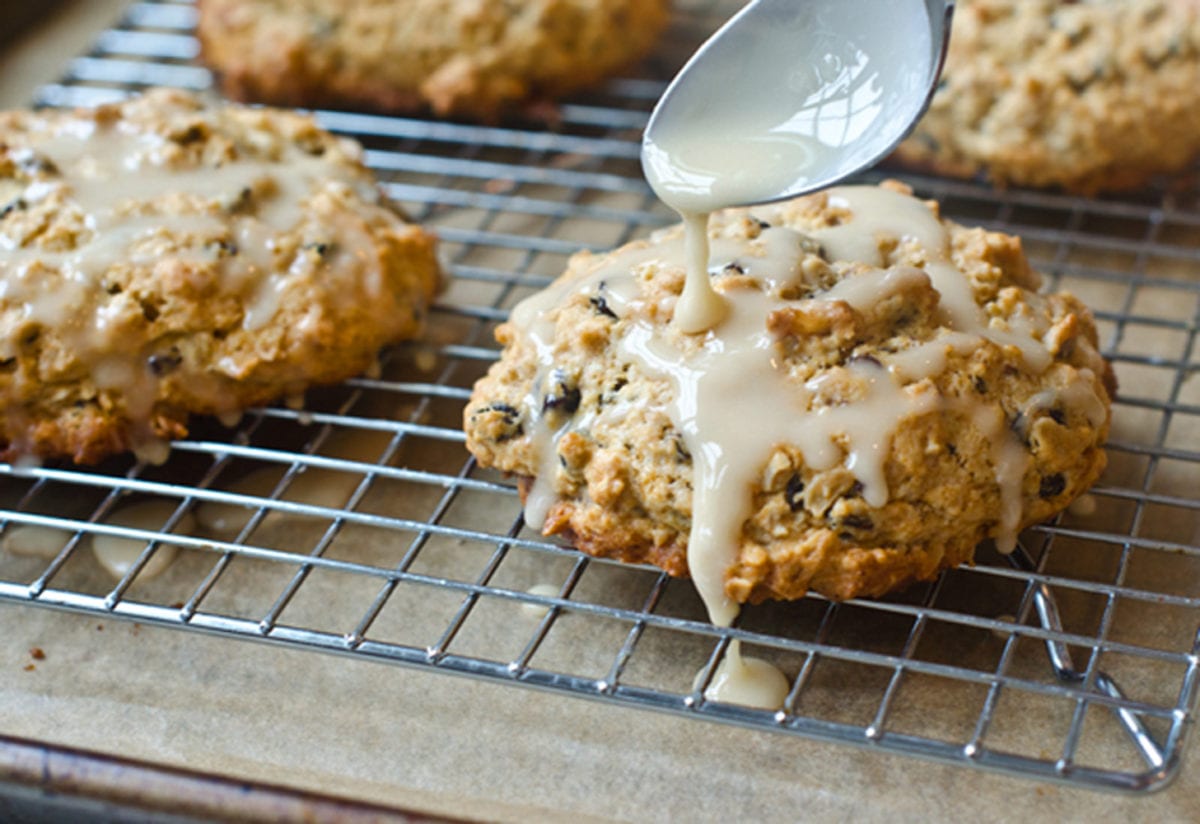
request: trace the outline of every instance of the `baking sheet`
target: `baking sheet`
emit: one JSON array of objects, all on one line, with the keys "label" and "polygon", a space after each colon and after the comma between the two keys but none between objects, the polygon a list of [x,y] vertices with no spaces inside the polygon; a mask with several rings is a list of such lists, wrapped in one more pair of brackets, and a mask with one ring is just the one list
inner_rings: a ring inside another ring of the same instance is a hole
[{"label": "baking sheet", "polygon": [[[823,816],[864,820],[1047,820],[1192,819],[1200,794],[1196,771],[1186,767],[1174,787],[1145,799],[1097,794],[836,746],[724,727],[426,673],[115,622],[99,624],[73,615],[5,606],[0,617],[9,639],[0,662],[0,728],[5,732],[254,780],[279,783],[353,798],[496,821],[583,820],[666,821],[792,820]],[[46,651],[35,672],[24,672],[30,645]]]}]

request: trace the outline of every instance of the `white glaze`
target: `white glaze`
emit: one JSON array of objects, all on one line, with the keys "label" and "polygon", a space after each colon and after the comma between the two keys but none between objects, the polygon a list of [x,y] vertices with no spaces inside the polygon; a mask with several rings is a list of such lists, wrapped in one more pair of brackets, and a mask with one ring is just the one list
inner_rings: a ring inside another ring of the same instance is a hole
[{"label": "white glaze", "polygon": [[[61,209],[80,213],[84,229],[71,252],[38,247],[27,238],[0,231],[0,301],[18,308],[29,322],[54,328],[102,387],[119,392],[133,427],[133,450],[147,463],[160,463],[168,457],[165,445],[153,435],[150,423],[160,380],[146,365],[149,352],[131,351],[127,343],[128,300],[102,300],[105,277],[112,268],[131,264],[169,272],[176,262],[218,264],[219,288],[245,300],[244,328],[259,328],[274,316],[281,294],[296,282],[311,279],[319,267],[360,269],[367,285],[380,281],[377,259],[369,254],[368,240],[360,227],[337,225],[339,243],[325,259],[303,249],[289,262],[277,245],[277,237],[295,229],[304,243],[327,241],[329,229],[305,218],[304,203],[314,196],[353,190],[368,203],[378,202],[378,192],[349,166],[342,168],[282,139],[253,157],[245,146],[238,156],[201,161],[181,160],[178,146],[161,134],[145,131],[124,121],[99,123],[83,117],[63,120],[48,118],[28,134],[28,147],[9,149],[11,156],[25,156],[53,169],[51,178],[20,184],[12,194],[31,207],[49,198],[62,199]],[[22,324],[13,324],[14,336],[0,340],[0,357],[9,358],[19,352]],[[182,109],[164,115],[194,121],[213,117],[212,113]],[[227,396],[212,389],[213,408],[232,412]],[[197,394],[208,391],[202,380],[188,387]]]},{"label": "white glaze", "polygon": [[[790,684],[786,676],[776,667],[763,659],[743,655],[740,648],[740,640],[731,641],[704,693],[705,699],[764,709],[781,709],[790,689]],[[697,680],[703,673],[698,673]]]},{"label": "white glaze", "polygon": [[719,84],[688,82],[686,68],[657,111],[643,142],[642,161],[647,180],[659,198],[683,217],[689,251],[686,286],[674,322],[683,333],[700,333],[718,324],[723,316],[720,297],[708,282],[705,228],[709,212],[726,207],[766,202],[830,181],[862,168],[887,150],[897,123],[911,122],[932,73],[933,59],[926,7],[917,0],[897,0],[885,19],[872,19],[848,4],[797,4],[762,10],[739,20],[703,53],[703,77],[719,79]]},{"label": "white glaze", "polygon": [[938,374],[944,370],[948,358],[952,353],[961,354],[968,353],[980,345],[980,339],[976,336],[955,332],[947,332],[930,341],[899,352],[886,355],[883,359],[888,368],[901,379],[911,381]]},{"label": "white glaze", "polygon": [[413,355],[413,361],[418,370],[422,372],[429,373],[433,372],[437,365],[438,361],[437,353],[434,349],[422,348],[415,351]]},{"label": "white glaze", "polygon": [[997,405],[974,402],[967,406],[966,411],[975,428],[981,432],[990,447],[994,474],[1000,492],[1001,502],[1001,513],[995,543],[999,553],[1008,554],[1015,549],[1018,531],[1023,512],[1022,503],[1022,480],[1031,460],[1030,454],[1009,427],[1003,410]]},{"label": "white glaze", "polygon": [[1100,427],[1107,418],[1107,407],[1104,401],[1094,390],[1095,374],[1088,369],[1080,369],[1080,375],[1083,380],[1065,386],[1039,392],[1027,401],[1025,409],[1026,415],[1032,417],[1032,413],[1059,405],[1068,408],[1075,408],[1081,411],[1093,427]]},{"label": "white glaze", "polygon": [[[528,594],[544,597],[556,597],[560,594],[561,587],[557,585],[549,584],[536,584],[527,590]],[[532,618],[539,619],[543,617],[549,612],[549,608],[545,605],[537,603],[530,603],[526,602],[521,604],[521,610],[527,616]]]},{"label": "white glaze", "polygon": [[[711,278],[707,214],[722,207],[755,203],[865,165],[862,153],[878,150],[870,140],[904,102],[919,96],[931,72],[911,54],[930,54],[924,4],[911,1],[900,13],[877,19],[858,18],[850,4],[830,4],[830,21],[799,5],[779,10],[787,27],[770,20],[705,55],[731,82],[700,89],[677,104],[692,115],[673,118],[674,129],[651,129],[643,145],[643,164],[650,186],[684,221],[684,243],[625,251],[576,281],[561,284],[517,306],[511,320],[535,345],[539,371],[525,402],[526,430],[537,455],[536,479],[526,501],[526,521],[539,528],[556,501],[557,443],[568,430],[585,430],[591,421],[570,419],[553,430],[540,409],[542,388],[555,363],[553,309],[570,294],[606,288],[606,299],[623,321],[620,353],[646,373],[668,379],[674,391],[666,412],[682,434],[693,461],[693,496],[688,551],[688,569],[714,624],[730,625],[739,607],[725,592],[725,577],[737,556],[755,482],[775,448],[791,443],[817,471],[842,464],[862,483],[864,501],[876,508],[888,504],[889,492],[884,466],[896,427],[905,419],[942,410],[945,401],[924,379],[941,371],[949,354],[970,351],[984,340],[1019,347],[1026,368],[1040,373],[1052,359],[1038,339],[1045,330],[1022,321],[990,322],[976,303],[969,280],[952,264],[947,231],[920,201],[892,192],[862,187],[833,190],[830,198],[852,214],[842,225],[814,232],[829,259],[875,264],[881,271],[848,276],[817,300],[840,301],[863,313],[897,290],[932,285],[950,330],[934,340],[876,363],[854,363],[798,386],[784,374],[767,318],[785,305],[766,291],[724,289]],[[976,401],[963,410],[988,437],[1003,505],[1000,545],[1012,544],[1021,516],[1020,487],[1029,456],[1006,428],[1001,409]],[[738,642],[731,643],[707,697],[776,708],[787,694],[787,678],[765,662],[742,658]],[[786,229],[767,229],[768,238],[712,252],[729,260],[752,258],[753,276],[771,290],[800,280],[803,240]],[[685,271],[685,287],[673,307],[650,306],[637,294],[634,274],[645,254]],[[923,268],[888,266],[878,251],[882,234],[920,245],[926,254]],[[653,322],[665,307],[674,332],[699,339],[699,347],[683,345]],[[772,82],[781,67],[793,67],[784,83]],[[843,34],[858,30],[864,49]]]},{"label": "white glaze", "polygon": [[844,224],[814,232],[831,260],[854,261],[881,265],[878,238],[889,236],[899,241],[910,240],[919,244],[928,256],[924,271],[939,294],[939,305],[947,323],[955,332],[987,338],[1001,346],[1012,345],[1019,349],[1028,368],[1034,372],[1045,371],[1052,359],[1044,344],[1025,329],[1014,331],[997,327],[988,321],[975,299],[968,279],[950,260],[949,237],[942,225],[925,204],[918,199],[887,189],[865,186],[831,189],[830,205],[853,211],[854,219]]},{"label": "white glaze", "polygon": [[[115,579],[120,580],[130,571],[147,546],[145,541],[104,534],[93,534],[91,540],[93,553],[100,566]],[[112,512],[106,520],[109,524],[149,531],[159,531],[177,508],[176,504],[166,501],[144,501],[126,506]],[[137,582],[145,582],[162,574],[176,557],[179,547],[169,542],[160,542],[153,553],[137,575]],[[195,527],[191,514],[186,512],[174,528],[183,533],[189,532]]]},{"label": "white glaze", "polygon": [[[927,378],[943,370],[949,354],[970,352],[984,340],[1020,347],[1026,369],[1039,372],[1051,356],[1031,332],[995,329],[984,319],[965,276],[948,259],[948,233],[922,202],[900,193],[864,187],[844,187],[832,190],[829,198],[851,214],[840,226],[815,232],[828,256],[886,266],[878,251],[881,236],[914,242],[924,250],[926,267],[897,266],[849,273],[830,290],[813,294],[812,301],[841,301],[863,313],[898,291],[931,284],[941,293],[943,320],[951,327],[933,340],[883,358],[882,365],[857,360],[800,385],[781,374],[775,338],[766,325],[769,315],[792,304],[753,288],[736,288],[723,293],[727,316],[689,349],[649,319],[662,311],[643,298],[637,284],[639,266],[652,259],[662,268],[685,268],[686,249],[676,241],[652,247],[635,246],[597,264],[593,269],[521,303],[511,321],[535,344],[540,373],[525,401],[529,436],[539,456],[539,470],[527,504],[527,519],[536,529],[556,500],[557,442],[565,432],[591,426],[585,410],[553,431],[541,415],[541,386],[555,366],[554,308],[573,293],[593,294],[602,281],[607,302],[624,321],[616,344],[623,356],[645,373],[671,380],[673,391],[666,412],[682,435],[693,460],[692,524],[688,545],[689,570],[714,623],[728,626],[739,608],[724,592],[725,577],[737,554],[752,503],[749,493],[775,447],[792,444],[815,471],[842,465],[862,484],[864,501],[879,508],[891,499],[883,467],[897,426],[906,419],[943,410],[965,414],[987,439],[1003,508],[997,544],[1010,550],[1022,518],[1021,484],[1030,459],[996,404],[980,400],[958,401],[952,411]],[[797,232],[774,226],[752,240],[720,239],[712,244],[716,259],[746,261],[754,275],[777,289],[803,283],[805,243]],[[1087,386],[1065,390],[1063,402],[1077,404],[1100,422],[1105,414],[1103,403]],[[605,414],[628,414],[619,408]]]},{"label": "white glaze", "polygon": [[[1002,641],[1007,641],[1011,634],[1009,631],[997,628],[991,630],[992,636]],[[1008,623],[1014,623],[1016,619],[1015,615],[1009,614],[1001,614],[994,617],[996,621]]]},{"label": "white glaze", "polygon": [[1068,507],[1071,514],[1080,517],[1089,517],[1095,514],[1098,509],[1098,505],[1096,497],[1088,492],[1076,498]]},{"label": "white glaze", "polygon": [[710,251],[707,231],[708,213],[680,212],[685,228],[685,244],[687,252],[687,271],[684,289],[675,308],[674,322],[679,330],[686,333],[701,333],[720,323],[729,312],[722,296],[716,292],[712,285],[708,270]]},{"label": "white glaze", "polygon": [[[290,502],[331,509],[343,508],[364,476],[357,472],[333,470],[319,467],[308,467],[294,476],[281,498]],[[384,431],[356,430],[337,430],[326,439],[320,450],[320,456],[369,464],[378,462],[392,434]],[[227,539],[235,536],[245,527],[255,509],[216,501],[205,501],[196,508],[196,520],[205,531],[212,535]],[[230,485],[229,492],[254,497],[268,497],[282,478],[285,468],[281,466],[255,470]],[[264,527],[308,518],[302,514],[271,509],[260,524]]]},{"label": "white glaze", "polygon": [[[670,379],[674,390],[668,411],[694,458],[692,525],[688,547],[689,571],[716,625],[729,625],[739,608],[724,592],[725,577],[741,542],[741,531],[752,504],[748,492],[772,450],[783,443],[798,446],[810,467],[823,471],[843,462],[864,486],[864,498],[875,507],[887,503],[888,493],[882,469],[894,426],[902,417],[933,411],[938,400],[935,392],[903,389],[887,370],[858,363],[841,373],[828,373],[799,388],[782,377],[776,368],[774,337],[766,330],[765,318],[779,303],[755,291],[731,296],[731,315],[700,353],[682,364],[680,353],[656,335],[649,323],[633,326],[619,343],[624,353],[648,373]],[[829,381],[853,381],[860,394],[858,402],[838,405],[821,402]],[[849,449],[843,450],[834,439],[845,438]],[[730,490],[745,490],[744,494],[730,494]]]},{"label": "white glaze", "polygon": [[2,544],[3,549],[10,554],[33,557],[52,558],[65,547],[73,533],[64,530],[38,525],[26,524],[11,527],[5,532]]}]

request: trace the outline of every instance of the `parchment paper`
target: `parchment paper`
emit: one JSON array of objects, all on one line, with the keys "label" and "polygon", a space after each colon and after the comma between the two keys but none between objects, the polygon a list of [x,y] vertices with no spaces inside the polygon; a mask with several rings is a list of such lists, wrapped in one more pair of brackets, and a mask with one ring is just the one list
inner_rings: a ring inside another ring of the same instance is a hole
[{"label": "parchment paper", "polygon": [[[114,622],[98,623],[68,614],[4,607],[0,616],[7,640],[0,666],[0,729],[7,733],[369,800],[476,818],[510,821],[553,820],[701,821],[792,820],[812,816],[874,820],[1136,820],[1193,821],[1200,793],[1194,762],[1164,793],[1140,799],[1068,789],[836,746],[773,736],[430,674]],[[47,653],[34,672],[23,671],[35,644]]]},{"label": "parchment paper", "polygon": [[[1192,762],[1168,791],[1144,798],[1110,796],[844,747],[755,732],[389,666],[38,609],[0,605],[0,732],[193,769],[466,817],[500,820],[791,820],[815,817],[885,820],[1065,818],[1193,820],[1200,805],[1200,773]],[[315,573],[280,619],[296,626],[351,625],[374,590],[355,578]],[[565,617],[535,662],[584,672],[608,662],[625,629]],[[956,734],[976,717],[978,695],[915,678],[897,725]],[[288,580],[277,565],[238,559],[204,607],[258,618]],[[516,654],[537,620],[514,605],[489,603],[479,606],[455,642],[463,653]],[[626,673],[632,682],[679,691],[709,648],[672,637],[646,638]],[[401,588],[373,628],[383,638],[405,642],[437,631],[461,601],[428,591]],[[1178,649],[1195,627],[1196,615],[1144,604],[1122,605],[1114,621],[1130,642]],[[857,720],[878,701],[878,684],[864,682],[856,692],[832,665],[815,677],[805,710]],[[636,608],[653,577],[595,565],[578,584],[574,597]],[[998,711],[997,739],[1019,750],[1023,741],[1046,740],[1046,725],[1064,724],[1063,708],[1034,700]],[[1134,552],[1125,583],[1194,596],[1200,576],[1149,552]],[[1116,656],[1102,662],[1134,696],[1169,703],[1180,674]],[[494,583],[515,589],[565,580],[570,560],[516,552],[503,560]],[[429,574],[476,575],[488,556],[470,542],[441,541],[420,552],[417,569]],[[186,594],[212,562],[200,553],[185,553],[164,576],[130,594],[163,603]],[[404,548],[366,527],[345,529],[326,554],[385,564]],[[363,505],[425,518],[439,496],[416,485],[382,483],[374,488]],[[986,666],[1002,643],[985,632],[969,638],[930,629],[931,644],[950,660]],[[1148,509],[1140,534],[1166,541],[1197,542],[1195,510]],[[447,518],[501,531],[512,521],[512,505],[468,494]],[[1132,311],[1187,320],[1195,317],[1196,293],[1144,289]],[[1166,399],[1173,371],[1125,364],[1118,367],[1123,394]],[[1135,325],[1120,348],[1171,358],[1189,357],[1176,332]],[[1088,722],[1081,752],[1100,762],[1120,759],[1127,745],[1108,718]],[[1162,418],[1156,412],[1121,406],[1113,437],[1130,443],[1153,443]],[[1072,550],[1068,544],[1054,550],[1066,573],[1108,581],[1115,555]],[[305,552],[320,535],[311,524],[273,523],[255,538],[264,545]],[[1195,464],[1164,461],[1157,471],[1154,492],[1194,498]],[[1117,311],[1126,299],[1126,287],[1067,277],[1066,285],[1097,307]],[[99,592],[112,583],[82,553],[56,583]],[[1104,605],[1067,593],[1063,614],[1081,632],[1094,630]],[[1103,497],[1103,508],[1079,521],[1090,528],[1128,529],[1131,508]],[[1117,454],[1103,483],[1137,487],[1147,466],[1138,458]],[[1169,446],[1193,450],[1199,434],[1194,416],[1178,415],[1169,426]],[[1015,657],[1015,673],[1046,680],[1043,651],[1032,643]],[[685,585],[671,586],[663,608],[693,618],[699,606]],[[448,452],[401,455],[394,462],[452,463],[451,445],[417,447]],[[1200,404],[1200,381],[1194,369],[1177,393],[1181,402]],[[801,608],[781,608],[799,636],[815,619]],[[971,608],[994,618],[1006,605],[998,596]],[[1148,272],[1178,277],[1180,267],[1151,261]],[[1117,269],[1130,262],[1079,258],[1076,263]],[[1031,242],[1031,252],[1049,259],[1055,252]],[[454,410],[438,407],[432,420],[443,423]],[[871,641],[884,647],[897,639],[885,632]],[[840,625],[852,634],[859,625],[851,614]],[[18,102],[41,80],[34,74]],[[964,594],[977,592],[968,572]]]}]

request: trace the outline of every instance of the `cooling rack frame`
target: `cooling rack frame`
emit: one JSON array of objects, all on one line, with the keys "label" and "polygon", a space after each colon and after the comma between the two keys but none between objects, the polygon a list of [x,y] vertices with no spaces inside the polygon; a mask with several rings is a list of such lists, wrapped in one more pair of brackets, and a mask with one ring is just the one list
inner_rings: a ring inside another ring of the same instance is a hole
[{"label": "cooling rack frame", "polygon": [[[1119,530],[1068,515],[1026,532],[1022,548],[1010,563],[993,553],[965,575],[978,585],[1019,590],[1010,615],[944,607],[946,577],[903,598],[835,604],[812,595],[804,601],[813,629],[807,638],[745,622],[731,629],[713,628],[691,607],[674,608],[681,586],[656,570],[639,569],[638,601],[619,605],[579,597],[590,569],[614,567],[523,530],[513,483],[480,470],[464,451],[452,472],[400,460],[414,442],[457,450],[463,435],[447,423],[469,394],[469,379],[497,355],[489,334],[519,296],[547,284],[577,248],[601,250],[670,222],[637,173],[638,133],[672,66],[722,17],[720,2],[692,2],[678,16],[672,52],[650,59],[641,75],[612,81],[603,91],[565,103],[553,122],[480,125],[333,111],[317,112],[324,127],[362,139],[388,194],[440,233],[454,283],[432,313],[433,344],[406,345],[387,354],[379,376],[357,378],[301,409],[284,405],[253,411],[233,430],[206,423],[175,447],[171,463],[187,461],[194,483],[164,481],[164,470],[119,460],[97,469],[1,465],[0,474],[21,491],[0,513],[4,536],[23,526],[60,530],[64,544],[37,574],[17,580],[0,574],[0,600],[385,662],[726,723],[1097,789],[1142,792],[1164,787],[1178,771],[1200,691],[1200,576],[1180,591],[1131,584],[1147,557],[1200,558],[1200,529],[1189,539],[1144,528],[1160,509],[1187,528],[1200,522],[1200,499],[1159,489],[1160,466],[1196,470],[1200,453],[1179,444],[1174,425],[1200,415],[1186,382],[1200,374],[1200,280],[1184,271],[1200,265],[1200,208],[1193,189],[1161,187],[1121,198],[1091,200],[890,171],[866,177],[896,176],[943,203],[948,215],[1020,232],[1051,283],[1124,295],[1096,306],[1106,352],[1120,369],[1156,374],[1160,394],[1118,396],[1115,415],[1159,416],[1148,442],[1114,440],[1109,450],[1131,461],[1142,480],[1101,481],[1092,500],[1128,512]],[[205,90],[212,75],[197,63],[189,1],[134,2],[120,23],[100,35],[91,52],[72,61],[62,81],[39,90],[39,106],[87,105],[116,99],[150,83]],[[792,657],[795,683],[786,710],[775,713],[706,701],[700,687],[670,691],[633,682],[626,677],[648,634],[684,637],[705,647],[700,682],[710,676],[731,639]],[[960,682],[983,692],[971,733],[947,741],[892,728],[910,678]],[[1001,705],[1012,693],[1070,708],[1068,726],[1049,754],[1035,756],[989,744]],[[599,676],[537,665],[541,650],[565,616],[619,624],[622,640]],[[377,589],[351,627],[297,626],[285,618],[312,576],[327,573],[372,581]],[[828,663],[884,671],[876,710],[855,723],[798,709]],[[461,600],[440,632],[422,645],[390,642],[372,635],[381,615],[405,587],[427,588]],[[484,601],[538,614],[517,654],[488,658],[455,650]],[[138,575],[168,543],[212,561],[187,598],[167,603],[138,598]],[[63,586],[97,534],[145,541],[139,560],[115,586]],[[212,593],[228,584],[245,560],[289,571],[266,610],[252,617],[211,609]],[[1098,713],[1114,722],[1140,760],[1139,768],[1096,767],[1078,758],[1089,719]],[[947,626],[973,637],[997,636],[991,671],[925,656],[926,637]],[[1177,671],[1172,700],[1127,697],[1104,661],[1120,657]],[[1191,632],[1168,643],[1122,639],[1125,604],[1178,611]],[[354,528],[393,532],[405,546],[387,566],[338,557],[329,548]],[[474,578],[419,570],[421,559],[439,540],[491,548]],[[426,518],[399,517],[364,507],[374,489],[389,482],[435,491]],[[515,555],[541,557],[564,570],[555,595],[495,583]],[[250,540],[272,519],[305,519],[323,526],[310,549],[295,551]],[[155,529],[104,523],[130,496],[171,501],[171,514]],[[487,528],[445,520],[463,496],[502,500],[508,519]],[[219,538],[185,527],[199,506],[230,506],[246,515],[236,534]],[[850,611],[868,617],[854,626],[869,635],[873,620],[909,622],[891,649],[874,648],[866,634],[832,642]],[[288,498],[304,476],[351,478],[342,506]],[[1056,559],[1091,543],[1113,561],[1107,578],[1077,577]],[[379,453],[372,459],[327,454],[328,445],[346,430],[372,435]],[[85,513],[42,512],[37,501],[64,487],[98,502]],[[269,490],[247,491],[223,480],[242,463],[277,471]],[[1086,601],[1093,632],[1080,631],[1059,613],[1056,594]],[[1153,332],[1174,340],[1179,355],[1126,345]],[[400,417],[357,411],[366,398],[394,397]],[[293,434],[285,446],[263,446],[259,439],[284,428]],[[1033,647],[1042,674],[1017,667]]]}]

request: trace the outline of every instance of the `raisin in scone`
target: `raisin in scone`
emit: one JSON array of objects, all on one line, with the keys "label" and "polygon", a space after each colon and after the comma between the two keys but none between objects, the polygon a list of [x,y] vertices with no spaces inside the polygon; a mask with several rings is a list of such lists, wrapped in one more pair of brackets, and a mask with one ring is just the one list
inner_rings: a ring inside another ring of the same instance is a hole
[{"label": "raisin in scone", "polygon": [[434,238],[390,209],[360,158],[361,147],[320,130],[309,117],[275,110],[212,105],[180,92],[162,90],[94,110],[0,112],[0,459],[67,457],[89,463],[129,449],[161,457],[165,440],[184,436],[189,413],[230,414],[315,384],[335,382],[366,369],[383,345],[416,335],[439,278]]},{"label": "raisin in scone", "polygon": [[899,160],[956,176],[971,176],[981,172],[997,182],[1034,186],[1058,186],[1085,193],[1138,187],[1155,174],[1183,170],[1200,152],[1200,5],[1190,0],[1118,0],[1074,3],[1049,0],[959,0],[942,83],[924,119],[898,151]]},{"label": "raisin in scone", "polygon": [[242,100],[306,106],[358,107],[395,112],[430,108],[435,114],[491,118],[523,101],[557,97],[594,84],[646,54],[666,23],[668,0],[510,0],[504,3],[475,0],[200,0],[197,30],[204,60],[217,71],[226,94]]},{"label": "raisin in scone", "polygon": [[730,307],[726,319],[705,334],[682,334],[671,323],[685,272],[681,226],[601,256],[581,252],[554,285],[522,302],[496,333],[504,353],[477,385],[463,415],[468,447],[481,463],[521,477],[527,520],[548,535],[563,535],[589,554],[658,565],[673,575],[715,575],[718,591],[732,603],[795,598],[811,589],[837,599],[882,594],[972,559],[975,546],[989,537],[1010,550],[1019,529],[1055,514],[1097,479],[1106,462],[1102,446],[1109,428],[1112,372],[1097,351],[1095,326],[1087,309],[1069,293],[1043,295],[1017,238],[940,220],[936,204],[919,201],[897,183],[878,187],[847,187],[771,206],[719,211],[710,220],[713,284]]}]

